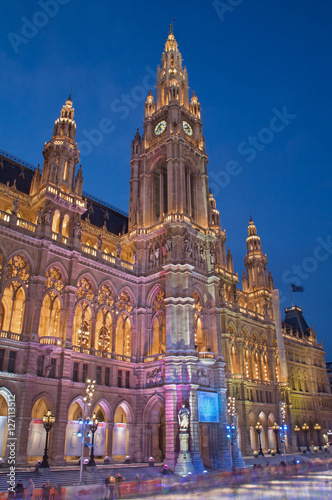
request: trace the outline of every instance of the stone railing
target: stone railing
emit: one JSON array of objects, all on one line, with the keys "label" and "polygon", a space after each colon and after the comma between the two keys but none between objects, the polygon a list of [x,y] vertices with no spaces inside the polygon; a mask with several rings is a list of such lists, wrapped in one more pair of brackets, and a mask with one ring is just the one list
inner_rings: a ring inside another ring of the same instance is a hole
[{"label": "stone railing", "polygon": [[55,345],[62,346],[63,342],[61,338],[49,336],[44,336],[46,337],[40,337],[39,340],[40,344],[45,345]]},{"label": "stone railing", "polygon": [[22,335],[17,333],[9,332],[0,330],[0,338],[6,338],[8,339],[20,341],[22,339]]}]

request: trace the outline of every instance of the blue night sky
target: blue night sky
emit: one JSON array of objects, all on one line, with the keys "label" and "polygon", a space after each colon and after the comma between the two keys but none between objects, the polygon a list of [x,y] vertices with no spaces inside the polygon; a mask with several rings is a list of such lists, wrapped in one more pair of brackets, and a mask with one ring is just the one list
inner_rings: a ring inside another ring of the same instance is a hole
[{"label": "blue night sky", "polygon": [[[35,165],[42,163],[43,142],[50,140],[54,123],[69,93],[71,86],[84,179],[84,190],[128,212],[130,145],[137,128],[142,132],[144,102],[149,89],[155,90],[154,72],[160,61],[171,20],[175,17],[174,32],[188,72],[191,91],[195,91],[201,103],[203,126],[209,158],[209,173],[221,218],[234,259],[235,268],[241,278],[246,247],[245,243],[250,210],[262,242],[276,286],[281,291],[282,307],[290,306],[289,281],[304,287],[304,292],[294,294],[295,302],[302,307],[308,325],[312,323],[327,352],[326,359],[332,361],[331,310],[332,248],[331,209],[331,96],[332,2],[305,0],[224,0],[230,9],[217,12],[213,1],[190,0],[161,2],[127,0],[126,2],[73,0],[25,1],[0,2],[0,39],[0,148]],[[100,129],[100,121],[111,120],[106,133]],[[43,2],[51,14],[41,14]]]}]

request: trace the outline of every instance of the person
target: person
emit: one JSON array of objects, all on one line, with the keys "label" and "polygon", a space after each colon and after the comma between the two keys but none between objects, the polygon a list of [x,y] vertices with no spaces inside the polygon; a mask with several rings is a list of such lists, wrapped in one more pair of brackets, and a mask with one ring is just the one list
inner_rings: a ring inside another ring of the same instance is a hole
[{"label": "person", "polygon": [[42,486],[43,494],[42,499],[45,500],[49,500],[50,498],[51,485],[49,480],[47,480],[45,484]]},{"label": "person", "polygon": [[26,500],[32,500],[34,489],[35,486],[34,485],[32,478],[31,479],[30,477],[28,486],[26,490]]},{"label": "person", "polygon": [[123,480],[121,473],[117,473],[115,479],[115,497],[118,498],[116,499],[121,498],[121,484]]},{"label": "person", "polygon": [[19,480],[15,488],[15,492],[16,494],[15,498],[20,500],[23,499],[24,492],[24,488],[21,480]]},{"label": "person", "polygon": [[139,493],[140,491],[141,482],[140,475],[138,474],[136,474],[136,492]]},{"label": "person", "polygon": [[110,478],[109,490],[110,492],[109,500],[114,500],[115,488],[115,479],[112,475]]},{"label": "person", "polygon": [[41,460],[38,460],[36,463],[34,472],[40,473],[39,472],[39,470],[41,466]]},{"label": "person", "polygon": [[107,474],[105,480],[105,497],[104,495],[105,500],[109,500],[110,496],[110,491],[109,487],[110,483],[110,474]]}]

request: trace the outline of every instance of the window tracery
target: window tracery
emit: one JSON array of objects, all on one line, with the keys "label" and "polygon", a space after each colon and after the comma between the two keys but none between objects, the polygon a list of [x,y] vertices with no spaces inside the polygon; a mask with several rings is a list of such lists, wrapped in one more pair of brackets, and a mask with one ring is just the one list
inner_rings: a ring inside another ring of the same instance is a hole
[{"label": "window tracery", "polygon": [[87,278],[83,277],[78,281],[76,295],[76,301],[77,301],[83,298],[87,299],[90,302],[92,302],[94,298],[94,293],[93,289],[92,284]]},{"label": "window tracery", "polygon": [[114,300],[113,295],[111,289],[108,285],[104,284],[99,287],[97,301],[99,305],[106,305],[110,307],[114,306]]},{"label": "window tracery", "polygon": [[7,266],[6,275],[6,280],[17,277],[21,279],[26,285],[28,281],[30,276],[30,271],[29,266],[27,260],[23,256],[19,255],[14,255],[10,260]]},{"label": "window tracery", "polygon": [[45,292],[49,289],[54,289],[58,291],[61,294],[63,290],[64,286],[64,284],[62,274],[59,269],[55,267],[51,267],[46,273],[45,275],[46,279],[44,287],[44,292]]},{"label": "window tracery", "polygon": [[123,311],[127,311],[129,313],[131,312],[133,308],[129,294],[125,291],[121,291],[118,297],[118,301],[117,308],[119,312]]}]

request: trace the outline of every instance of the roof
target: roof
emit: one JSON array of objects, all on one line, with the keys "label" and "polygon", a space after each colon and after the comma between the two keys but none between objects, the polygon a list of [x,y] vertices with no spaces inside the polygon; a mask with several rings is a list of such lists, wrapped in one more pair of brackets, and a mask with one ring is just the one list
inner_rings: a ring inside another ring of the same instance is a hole
[{"label": "roof", "polygon": [[[122,210],[83,191],[83,198],[87,201],[88,211],[82,215],[82,219],[85,220],[89,216],[90,223],[95,226],[102,228],[105,222],[108,231],[116,235],[126,233],[128,229],[128,214]],[[29,194],[32,180],[36,167],[0,149],[0,162],[2,160],[3,169],[0,166],[0,183],[12,186],[16,181],[16,189],[25,194]]]},{"label": "roof", "polygon": [[310,329],[307,324],[303,316],[301,308],[297,306],[293,306],[285,309],[285,315],[284,324],[293,328],[294,329],[298,330],[300,338],[310,336]]}]

